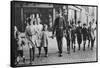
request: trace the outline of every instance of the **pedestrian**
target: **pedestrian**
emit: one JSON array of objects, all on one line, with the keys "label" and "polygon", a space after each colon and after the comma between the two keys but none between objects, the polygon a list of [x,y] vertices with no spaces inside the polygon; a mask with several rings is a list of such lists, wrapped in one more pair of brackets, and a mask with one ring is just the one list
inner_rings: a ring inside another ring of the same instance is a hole
[{"label": "pedestrian", "polygon": [[36,46],[38,49],[38,57],[42,56],[41,55],[41,39],[43,26],[41,23],[41,20],[38,13],[36,15],[36,33],[37,31],[36,36]]},{"label": "pedestrian", "polygon": [[15,43],[14,50],[14,61],[15,65],[19,63],[17,61],[18,53],[18,43],[17,45],[18,41],[18,38],[19,32],[16,26],[14,26],[14,39]]},{"label": "pedestrian", "polygon": [[78,45],[78,49],[79,51],[81,47],[80,46],[82,42],[82,32],[81,21],[78,21],[78,25],[76,29],[77,41]]},{"label": "pedestrian", "polygon": [[44,23],[43,27],[41,39],[40,50],[40,56],[41,54],[41,49],[43,46],[45,53],[45,57],[48,57],[48,37],[47,33],[48,35],[47,29],[47,25],[45,24]]},{"label": "pedestrian", "polygon": [[18,52],[17,50],[18,54],[17,59],[17,63],[19,63],[22,57],[24,64],[25,62],[25,56],[23,54],[23,46],[25,46],[25,33],[21,33],[21,31],[18,35],[18,43],[17,41],[18,47]]},{"label": "pedestrian", "polygon": [[93,26],[93,23],[91,22],[89,23],[88,32],[88,41],[89,39],[88,47],[90,47],[90,42],[91,44],[91,50],[93,50],[95,38],[94,32],[95,28],[91,27]]},{"label": "pedestrian", "polygon": [[[54,23],[53,27],[53,31],[52,36],[53,34],[52,38],[54,38],[54,35],[56,35],[56,36],[58,47],[59,53],[58,51],[59,55],[57,56],[61,57],[62,55],[62,45],[63,33],[66,28],[66,25],[64,17],[62,16],[62,12],[60,8],[57,12],[57,15],[55,16],[57,16]],[[55,33],[55,32],[56,32],[57,33]]]},{"label": "pedestrian", "polygon": [[[66,31],[65,35],[66,34],[65,36],[67,44],[67,53],[70,54],[70,47],[71,35],[71,27],[72,26],[68,25],[66,27],[65,33]],[[69,22],[68,20],[67,22]]]},{"label": "pedestrian", "polygon": [[70,37],[71,33],[70,30],[71,26],[69,24],[68,18],[68,14],[66,6],[63,6],[63,15],[66,25],[65,24],[66,28],[64,32],[66,33],[64,35],[66,39],[67,45],[67,53],[70,54],[70,43],[71,35]]},{"label": "pedestrian", "polygon": [[88,31],[86,27],[86,23],[83,24],[82,32],[83,44],[83,51],[85,51],[85,47],[87,38],[87,33]]},{"label": "pedestrian", "polygon": [[71,43],[73,51],[75,52],[75,46],[76,42],[75,44],[76,39],[75,41],[76,37],[76,28],[74,22],[72,23],[71,34],[71,41],[72,45]]},{"label": "pedestrian", "polygon": [[[32,14],[32,17],[29,18],[28,21],[29,24],[27,24],[26,31],[26,36],[28,40],[29,49],[30,55],[30,63],[31,65],[33,60],[34,62],[35,54],[35,46],[36,34],[35,21],[35,16],[36,15]],[[30,18],[31,18],[31,19],[30,20]]]}]

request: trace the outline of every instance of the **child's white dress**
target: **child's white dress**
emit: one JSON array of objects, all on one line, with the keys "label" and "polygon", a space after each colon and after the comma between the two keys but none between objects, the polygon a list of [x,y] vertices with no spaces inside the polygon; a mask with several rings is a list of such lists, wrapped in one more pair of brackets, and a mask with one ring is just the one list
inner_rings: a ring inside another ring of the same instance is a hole
[{"label": "child's white dress", "polygon": [[41,43],[41,47],[48,47],[48,32],[46,31],[42,31]]},{"label": "child's white dress", "polygon": [[42,30],[43,28],[42,24],[38,24],[40,25],[36,25],[36,33],[37,31],[36,38],[36,46],[39,47],[40,47],[41,41]]}]

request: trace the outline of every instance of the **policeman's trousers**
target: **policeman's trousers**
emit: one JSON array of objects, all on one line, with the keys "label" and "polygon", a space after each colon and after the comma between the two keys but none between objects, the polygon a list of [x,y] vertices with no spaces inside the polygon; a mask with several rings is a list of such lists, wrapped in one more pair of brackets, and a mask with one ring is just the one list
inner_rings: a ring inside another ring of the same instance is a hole
[{"label": "policeman's trousers", "polygon": [[63,36],[56,36],[58,46],[59,54],[62,54],[62,42]]}]

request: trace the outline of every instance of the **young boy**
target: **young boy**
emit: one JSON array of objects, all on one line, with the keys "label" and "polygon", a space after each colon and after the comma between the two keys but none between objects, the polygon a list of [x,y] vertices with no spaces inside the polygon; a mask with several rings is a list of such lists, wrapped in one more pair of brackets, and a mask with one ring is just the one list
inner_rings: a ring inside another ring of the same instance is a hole
[{"label": "young boy", "polygon": [[74,24],[72,24],[71,35],[71,39],[73,52],[75,52],[75,42],[76,36],[75,31],[76,29]]},{"label": "young boy", "polygon": [[87,36],[87,30],[85,22],[83,25],[82,31],[83,43],[84,47],[83,45],[83,51],[85,51],[85,47]]},{"label": "young boy", "polygon": [[88,47],[90,47],[90,42],[91,44],[91,50],[93,50],[95,38],[94,31],[96,28],[92,28],[93,25],[91,21],[89,24],[88,31],[88,41],[89,39]]},{"label": "young boy", "polygon": [[80,50],[81,47],[80,46],[82,42],[82,32],[81,21],[78,21],[78,25],[76,29],[77,40],[79,48],[78,46],[78,50]]}]

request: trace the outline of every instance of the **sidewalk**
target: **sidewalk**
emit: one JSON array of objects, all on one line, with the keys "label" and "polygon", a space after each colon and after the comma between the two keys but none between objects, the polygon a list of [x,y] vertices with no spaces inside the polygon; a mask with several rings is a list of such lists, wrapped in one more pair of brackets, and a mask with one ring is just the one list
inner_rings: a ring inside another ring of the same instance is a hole
[{"label": "sidewalk", "polygon": [[[86,46],[86,51],[83,51],[82,47],[83,48],[82,43],[81,45],[81,49],[82,50],[78,51],[78,47],[76,43],[76,52],[74,53],[71,48],[71,54],[67,54],[67,49],[66,40],[67,39],[63,38],[63,56],[62,57],[58,57],[58,52],[57,54],[58,50],[57,45],[56,38],[52,39],[53,38],[49,38],[48,53],[48,57],[46,57],[48,58],[44,57],[44,50],[42,47],[42,54],[40,58],[37,57],[37,52],[38,54],[37,47],[35,51],[36,51],[35,53],[36,55],[34,56],[36,56],[34,61],[32,65],[36,65],[49,64],[64,63],[80,62],[92,61],[96,61],[96,45],[93,51],[91,50],[89,50],[91,49]],[[24,49],[24,54],[27,59],[25,65],[29,65],[29,51],[27,46],[25,46]],[[23,63],[20,63],[20,65],[23,65]]]}]

